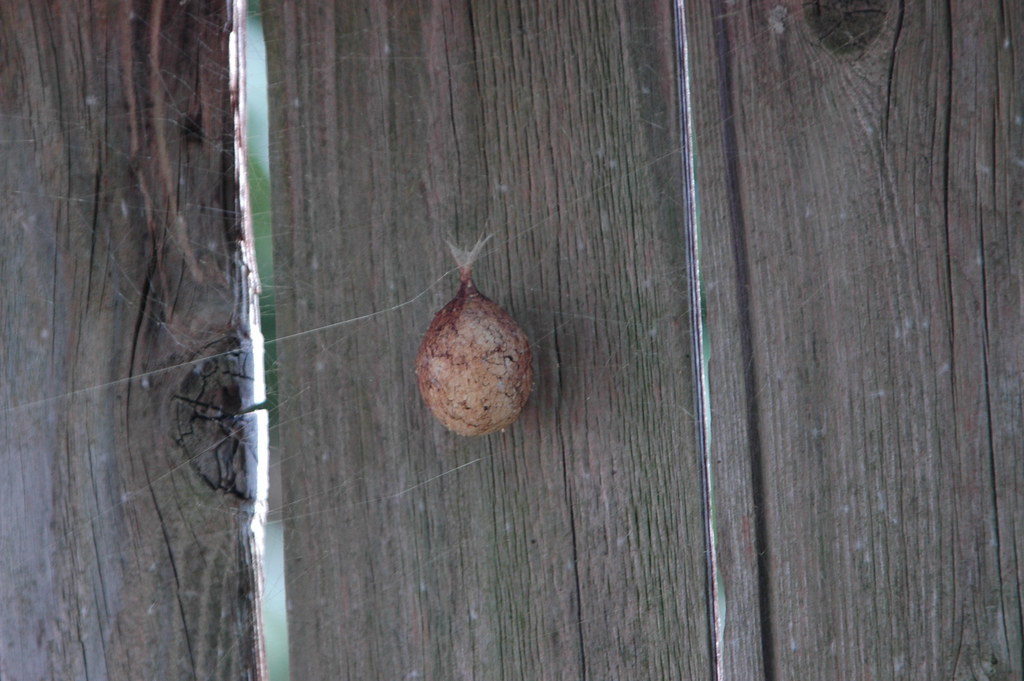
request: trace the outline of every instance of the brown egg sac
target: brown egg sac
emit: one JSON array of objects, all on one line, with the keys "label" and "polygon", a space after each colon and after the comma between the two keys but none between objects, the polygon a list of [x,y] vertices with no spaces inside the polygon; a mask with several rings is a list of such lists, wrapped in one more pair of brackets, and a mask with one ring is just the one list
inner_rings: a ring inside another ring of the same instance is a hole
[{"label": "brown egg sac", "polygon": [[508,313],[477,290],[472,280],[470,265],[461,263],[461,284],[458,293],[434,318],[423,339],[416,360],[416,371],[421,395],[434,414],[448,429],[465,436],[485,435],[505,428],[516,420],[525,405],[533,387],[532,353],[527,336]]}]

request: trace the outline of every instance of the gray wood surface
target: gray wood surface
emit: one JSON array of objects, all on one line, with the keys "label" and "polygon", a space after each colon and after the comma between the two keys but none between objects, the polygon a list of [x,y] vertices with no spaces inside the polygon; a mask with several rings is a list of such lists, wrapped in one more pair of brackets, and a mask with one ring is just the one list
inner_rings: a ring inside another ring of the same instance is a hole
[{"label": "gray wood surface", "polygon": [[48,679],[261,679],[257,554],[252,533],[254,475],[251,418],[230,415],[253,400],[247,317],[253,286],[242,238],[234,145],[234,111],[228,65],[231,17],[226,3],[32,3],[0,1],[0,341],[0,678],[9,681]]},{"label": "gray wood surface", "polygon": [[[282,445],[292,675],[304,679],[699,679],[711,676],[700,465],[695,443],[677,111],[677,58],[669,3],[492,3],[269,3],[264,6],[269,60]],[[502,433],[469,440],[444,431],[419,399],[412,363],[432,315],[456,292],[457,273],[445,240],[468,249],[484,232],[496,235],[473,271],[480,290],[510,311],[531,338],[536,359],[537,386],[521,420]]]},{"label": "gray wood surface", "polygon": [[1022,679],[1022,560],[1024,537],[1022,264],[1024,260],[1024,135],[1022,99],[1024,20],[1020,3],[863,2],[844,15],[835,3],[717,3],[688,3],[707,315],[718,579],[724,605],[721,679]]}]

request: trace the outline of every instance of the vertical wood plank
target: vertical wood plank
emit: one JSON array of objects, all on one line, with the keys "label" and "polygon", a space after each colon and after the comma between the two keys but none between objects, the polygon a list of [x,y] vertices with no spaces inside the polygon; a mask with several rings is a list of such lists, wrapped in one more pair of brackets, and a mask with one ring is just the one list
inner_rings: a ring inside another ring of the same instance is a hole
[{"label": "vertical wood plank", "polygon": [[722,679],[1015,678],[1022,677],[1022,542],[1024,330],[1020,317],[1024,253],[1022,97],[1024,17],[1014,3],[875,3],[687,3],[694,58],[696,141],[710,346],[711,420],[720,587],[727,605],[722,646]]},{"label": "vertical wood plank", "polygon": [[0,608],[0,676],[6,681],[49,679],[261,679],[258,545],[252,529],[256,480],[253,417],[236,413],[254,401],[249,321],[255,285],[244,239],[235,159],[237,90],[228,65],[236,19],[229,2],[28,3],[0,3],[0,299]]},{"label": "vertical wood plank", "polygon": [[[677,74],[671,7],[663,3],[333,3],[318,7],[286,1],[265,8],[273,116],[274,206],[287,564],[293,673],[298,678],[526,678],[531,679],[710,678],[700,476],[694,433],[678,153]],[[496,234],[475,271],[478,287],[515,315],[534,343],[538,386],[521,420],[501,434],[468,440],[445,432],[420,402],[412,369],[417,346],[433,315],[455,293],[456,274],[445,240],[467,247],[484,233]]]}]

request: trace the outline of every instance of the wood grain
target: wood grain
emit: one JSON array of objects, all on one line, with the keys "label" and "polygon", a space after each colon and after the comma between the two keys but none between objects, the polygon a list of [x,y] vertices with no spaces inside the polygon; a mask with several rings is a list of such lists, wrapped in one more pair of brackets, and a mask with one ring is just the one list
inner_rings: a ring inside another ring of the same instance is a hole
[{"label": "wood grain", "polygon": [[687,3],[692,48],[701,226],[710,344],[710,387],[718,577],[726,605],[720,679],[1013,679],[1022,677],[1022,534],[1024,349],[1020,268],[1024,261],[1022,96],[1024,17],[1015,3],[863,2],[845,17],[840,3]]},{"label": "wood grain", "polygon": [[[550,679],[711,678],[700,472],[695,442],[679,161],[677,66],[671,7],[664,3],[549,2],[545,3],[330,3],[312,10],[303,3],[283,2],[265,6],[272,103],[272,146],[283,463],[292,674],[297,678]],[[444,241],[468,248],[486,231],[496,235],[474,267],[475,282],[521,324],[534,346],[537,385],[521,419],[502,434],[466,439],[443,430],[419,399],[413,367],[417,347],[433,315],[455,293],[458,278]]]},{"label": "wood grain", "polygon": [[[225,3],[25,3],[0,1],[0,279],[0,438],[0,613],[0,676],[6,681],[46,679],[261,679],[257,544],[252,534],[255,449],[251,417],[235,414],[254,400],[248,317],[254,286],[243,238],[240,195],[235,169],[235,125],[229,63],[229,36],[235,19]],[[231,473],[231,491],[215,490],[198,469],[209,463]]]}]

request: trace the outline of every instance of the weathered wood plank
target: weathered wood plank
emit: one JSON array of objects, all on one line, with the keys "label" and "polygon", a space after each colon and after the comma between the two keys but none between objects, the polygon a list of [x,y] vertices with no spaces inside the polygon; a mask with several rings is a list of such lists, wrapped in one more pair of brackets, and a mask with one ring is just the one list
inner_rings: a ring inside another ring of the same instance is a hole
[{"label": "weathered wood plank", "polygon": [[[272,135],[283,461],[292,674],[297,678],[521,678],[525,679],[710,678],[700,474],[694,434],[677,130],[677,71],[671,9],[666,3],[332,3],[311,9],[305,3],[277,2],[265,7],[273,114]],[[521,420],[502,434],[466,440],[445,432],[420,402],[412,369],[417,346],[432,316],[454,294],[456,279],[445,239],[467,247],[486,231],[497,235],[474,272],[480,289],[512,312],[534,342],[538,386]]]},{"label": "weathered wood plank", "polygon": [[1021,303],[1024,252],[1022,96],[1024,20],[1018,3],[857,3],[688,3],[691,45],[694,50],[695,117],[710,344],[711,413],[719,580],[726,604],[722,679],[904,679],[1022,678],[1022,525],[1024,349]]},{"label": "weathered wood plank", "polygon": [[[49,679],[259,679],[261,664],[252,502],[243,499],[254,487],[249,419],[224,413],[252,403],[248,313],[254,286],[243,244],[235,163],[235,123],[229,67],[231,4],[221,2],[32,3],[0,3],[0,321],[0,464],[0,676],[6,681]],[[212,489],[197,469],[219,476],[218,463],[250,475],[223,480],[234,492]],[[191,359],[233,350],[216,362],[191,363]]]}]

